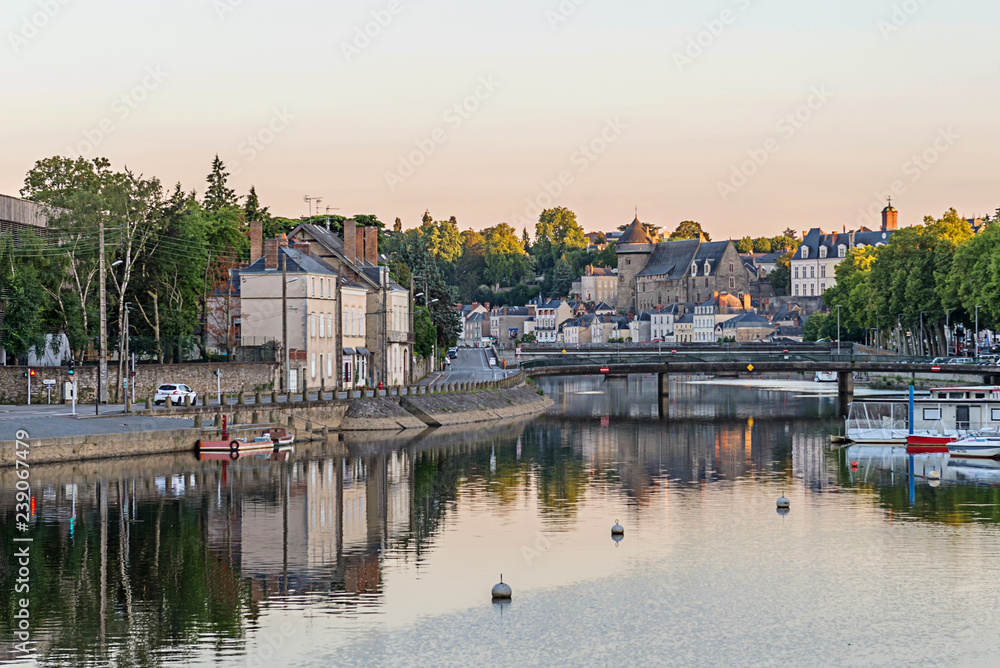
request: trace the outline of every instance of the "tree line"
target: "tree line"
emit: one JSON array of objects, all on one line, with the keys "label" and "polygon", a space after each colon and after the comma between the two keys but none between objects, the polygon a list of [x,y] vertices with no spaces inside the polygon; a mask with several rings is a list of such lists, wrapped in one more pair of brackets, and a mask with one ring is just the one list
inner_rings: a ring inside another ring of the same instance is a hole
[{"label": "tree line", "polygon": [[807,323],[806,340],[837,336],[836,310],[839,305],[841,339],[862,342],[874,339],[876,333],[880,347],[896,350],[905,355],[948,355],[946,327],[958,327],[966,331],[974,331],[977,311],[980,330],[995,330],[1000,313],[1000,208],[995,216],[986,216],[979,234],[974,234],[970,222],[951,208],[938,219],[927,215],[921,225],[896,230],[885,245],[850,250],[836,269],[836,284],[824,293],[824,301],[830,313],[813,315]]}]

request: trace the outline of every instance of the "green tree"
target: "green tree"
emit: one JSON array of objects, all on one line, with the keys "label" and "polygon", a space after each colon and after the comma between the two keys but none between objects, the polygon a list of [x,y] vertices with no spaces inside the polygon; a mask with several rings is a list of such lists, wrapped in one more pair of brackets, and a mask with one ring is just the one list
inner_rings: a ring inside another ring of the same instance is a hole
[{"label": "green tree", "polygon": [[706,241],[711,241],[710,235],[702,229],[700,223],[688,220],[681,222],[670,236],[670,240],[675,241],[689,239],[697,239],[703,236]]},{"label": "green tree", "polygon": [[750,253],[754,252],[754,243],[753,239],[749,236],[745,236],[738,240],[735,244],[736,248],[739,253]]},{"label": "green tree", "polygon": [[462,301],[472,301],[474,292],[482,282],[486,269],[485,246],[485,238],[480,234],[471,230],[467,230],[461,233],[462,241],[462,253],[456,263],[456,280]]},{"label": "green tree", "polygon": [[567,297],[570,292],[572,284],[575,278],[574,273],[569,263],[566,259],[562,259],[556,265],[553,276],[551,296],[554,298]]},{"label": "green tree", "polygon": [[532,255],[535,259],[537,270],[543,273],[547,273],[565,253],[575,250],[586,249],[589,244],[582,228],[577,222],[575,213],[564,207],[556,207],[542,212],[536,225],[535,243],[532,247]]},{"label": "green tree", "polygon": [[415,350],[416,354],[425,359],[430,357],[433,352],[433,347],[438,335],[437,328],[434,324],[429,310],[422,306],[418,306],[415,311],[414,318],[415,338],[416,336]]},{"label": "green tree", "polygon": [[780,257],[776,262],[776,268],[772,272],[769,277],[772,286],[778,294],[788,294],[790,290],[791,273],[790,266],[790,262],[795,252],[790,250]]},{"label": "green tree", "polygon": [[44,320],[47,299],[39,279],[37,262],[42,260],[40,244],[33,243],[29,250],[15,247],[13,234],[6,234],[0,243],[0,256],[3,260],[4,270],[0,276],[0,289],[5,295],[4,315],[0,331],[0,344],[12,355],[20,357],[34,350],[40,354],[44,347],[46,328]]},{"label": "green tree", "polygon": [[815,313],[808,318],[805,323],[803,329],[803,340],[807,342],[813,342],[823,337],[822,332],[825,323],[829,316],[821,313]]},{"label": "green tree", "polygon": [[258,196],[253,185],[252,185],[244,205],[244,219],[248,222],[261,222],[265,224],[269,223],[271,218],[268,207],[261,207]]},{"label": "green tree", "polygon": [[752,245],[753,246],[752,250],[756,253],[768,253],[772,252],[772,248],[771,239],[765,237],[754,238]]},{"label": "green tree", "polygon": [[484,278],[494,284],[508,286],[526,279],[531,276],[531,263],[513,229],[506,222],[484,230],[484,252],[486,268],[484,274]]},{"label": "green tree", "polygon": [[593,260],[593,265],[598,267],[617,268],[618,264],[617,256],[615,252],[616,244],[612,243],[607,243],[605,248],[597,252]]},{"label": "green tree", "polygon": [[227,207],[238,207],[239,200],[234,191],[227,186],[229,174],[225,169],[225,165],[216,153],[212,163],[211,171],[206,178],[208,185],[203,202],[203,206],[206,210],[214,212]]},{"label": "green tree", "polygon": [[779,235],[770,239],[771,248],[771,252],[779,252],[793,250],[797,247],[797,243],[794,238],[783,235]]},{"label": "green tree", "polygon": [[[447,262],[453,262],[459,258],[462,252],[462,239],[458,229],[457,220],[453,217],[448,221],[435,221],[428,219],[424,221],[419,229],[429,251],[435,259]],[[429,218],[429,214],[425,214],[425,218]]]}]

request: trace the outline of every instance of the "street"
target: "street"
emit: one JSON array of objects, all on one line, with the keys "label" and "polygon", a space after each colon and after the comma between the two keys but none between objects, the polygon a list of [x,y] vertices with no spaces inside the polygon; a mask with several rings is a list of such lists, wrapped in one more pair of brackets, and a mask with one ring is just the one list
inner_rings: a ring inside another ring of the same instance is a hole
[{"label": "street", "polygon": [[488,349],[459,347],[457,351],[457,358],[452,360],[450,366],[444,371],[431,374],[420,381],[420,385],[460,382],[478,382],[502,379],[517,372],[511,370],[505,371],[499,366],[490,366],[488,362]]}]

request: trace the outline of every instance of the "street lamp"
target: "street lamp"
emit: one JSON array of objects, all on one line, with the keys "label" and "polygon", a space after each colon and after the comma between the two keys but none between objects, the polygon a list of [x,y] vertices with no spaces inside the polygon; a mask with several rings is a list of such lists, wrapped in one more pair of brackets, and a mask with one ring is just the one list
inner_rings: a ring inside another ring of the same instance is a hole
[{"label": "street lamp", "polygon": [[979,336],[978,315],[978,311],[981,305],[975,305],[975,330],[974,335],[975,339],[974,352],[974,358],[978,361],[979,355]]},{"label": "street lamp", "polygon": [[921,310],[920,315],[920,345],[921,343],[920,352],[921,357],[925,356],[924,334],[923,319],[926,312]]},{"label": "street lamp", "polygon": [[[950,321],[949,317],[951,312],[957,309],[954,308],[946,309],[946,342],[945,351],[947,355],[948,349],[948,343],[947,338],[950,333],[950,339],[954,340],[954,336],[950,328]],[[957,355],[957,345],[955,354]]]},{"label": "street lamp", "polygon": [[897,357],[902,351],[902,334],[900,321],[902,314],[897,314],[896,342],[896,351]]},{"label": "street lamp", "polygon": [[878,356],[878,352],[881,346],[880,331],[880,319],[883,317],[890,317],[886,315],[876,315],[876,357]]}]

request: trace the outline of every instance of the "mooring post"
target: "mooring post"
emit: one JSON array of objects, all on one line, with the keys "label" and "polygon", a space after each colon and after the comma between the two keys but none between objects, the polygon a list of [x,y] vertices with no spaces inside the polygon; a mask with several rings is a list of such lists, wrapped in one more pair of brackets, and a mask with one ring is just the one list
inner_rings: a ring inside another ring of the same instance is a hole
[{"label": "mooring post", "polygon": [[659,396],[669,396],[669,373],[665,372],[661,372],[658,374],[659,392]]}]

